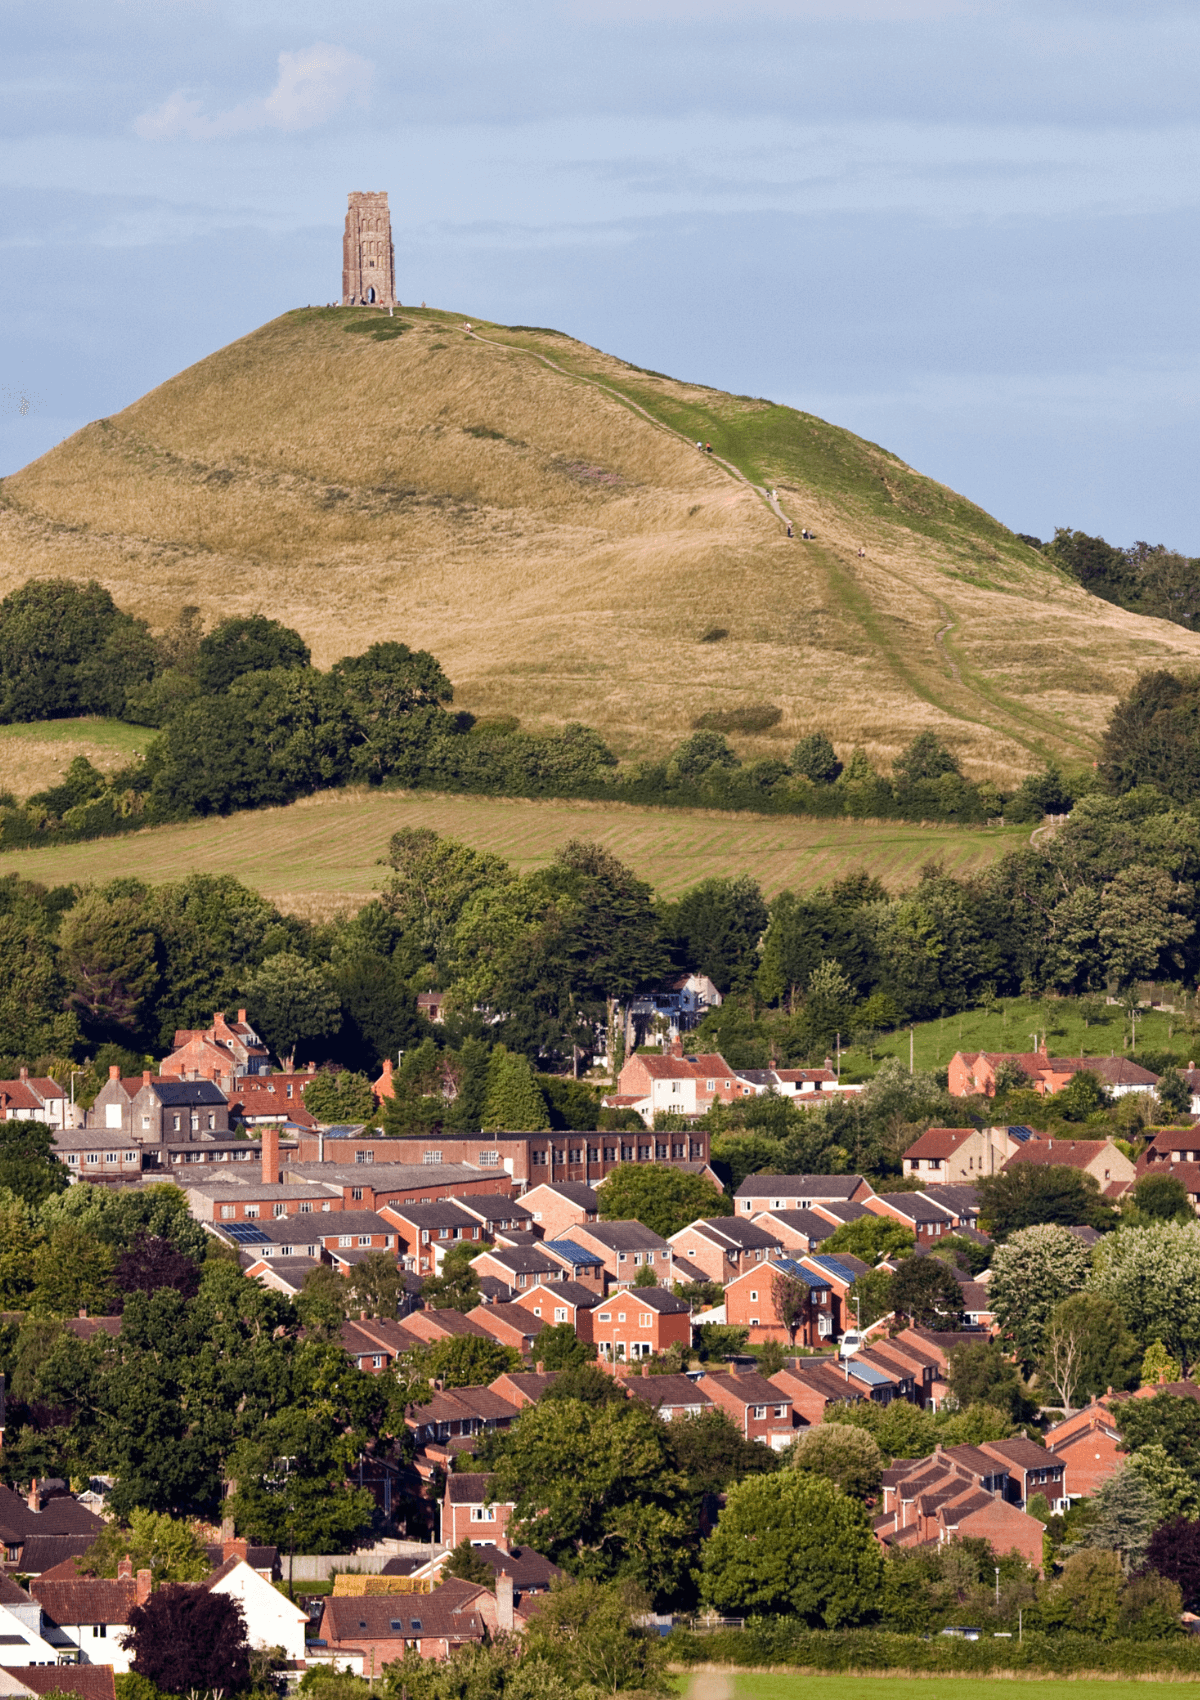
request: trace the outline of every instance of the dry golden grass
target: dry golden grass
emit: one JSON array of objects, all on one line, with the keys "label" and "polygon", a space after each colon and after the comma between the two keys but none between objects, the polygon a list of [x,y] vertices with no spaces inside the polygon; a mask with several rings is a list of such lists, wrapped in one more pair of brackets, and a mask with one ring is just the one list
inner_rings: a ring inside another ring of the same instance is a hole
[{"label": "dry golden grass", "polygon": [[154,734],[148,729],[129,726],[115,721],[88,717],[75,719],[0,727],[0,791],[9,791],[19,800],[58,784],[75,757],[84,756],[102,772],[109,773],[125,766],[144,749]]},{"label": "dry golden grass", "polygon": [[[386,636],[432,649],[455,681],[458,704],[479,713],[516,713],[527,726],[581,719],[598,727],[623,755],[669,749],[702,711],[754,702],[778,703],[784,718],[768,735],[735,740],[745,752],[784,753],[798,735],[822,726],[844,752],[858,742],[881,764],[926,726],[947,738],[974,775],[1008,782],[1049,755],[1088,760],[1115,697],[1145,665],[1200,660],[1200,639],[1174,626],[1137,618],[1088,597],[978,510],[874,447],[807,416],[642,373],[567,338],[478,327],[492,342],[470,340],[452,315],[403,309],[410,330],[394,341],[346,333],[355,311],[298,310],[224,349],[5,481],[0,497],[0,590],[48,572],[102,579],[120,602],[165,625],[190,601],[212,621],[231,612],[269,611],[299,628],[322,665]],[[784,510],[819,533],[819,543],[790,542],[761,496],[692,444],[705,435],[756,481],[777,485]],[[613,386],[658,416],[648,420],[602,386]],[[729,628],[724,642],[698,642],[712,625]]]}]

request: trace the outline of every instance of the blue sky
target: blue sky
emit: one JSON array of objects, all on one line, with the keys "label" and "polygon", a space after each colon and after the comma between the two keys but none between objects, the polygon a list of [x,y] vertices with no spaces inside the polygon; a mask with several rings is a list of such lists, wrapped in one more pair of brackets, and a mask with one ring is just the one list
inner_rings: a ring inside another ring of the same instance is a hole
[{"label": "blue sky", "polygon": [[1049,537],[1056,523],[1200,552],[1197,262],[1200,257],[1200,7],[1157,0],[500,0],[351,7],[318,0],[60,0],[53,8],[6,3],[0,81],[0,475],[11,472],[88,420],[116,410],[187,364],[289,307],[337,297],[346,191],[389,190],[401,297],[507,322],[553,325],[646,367],[803,407],[875,440],[981,503],[1013,528]]}]

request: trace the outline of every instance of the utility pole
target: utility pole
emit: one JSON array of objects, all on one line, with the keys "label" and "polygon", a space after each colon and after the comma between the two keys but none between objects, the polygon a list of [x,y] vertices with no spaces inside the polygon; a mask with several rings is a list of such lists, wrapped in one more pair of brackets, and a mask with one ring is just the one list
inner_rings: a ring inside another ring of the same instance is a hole
[{"label": "utility pole", "polygon": [[995,1602],[998,1609],[1000,1600],[1000,1571],[999,1566],[994,1566],[995,1578]]}]

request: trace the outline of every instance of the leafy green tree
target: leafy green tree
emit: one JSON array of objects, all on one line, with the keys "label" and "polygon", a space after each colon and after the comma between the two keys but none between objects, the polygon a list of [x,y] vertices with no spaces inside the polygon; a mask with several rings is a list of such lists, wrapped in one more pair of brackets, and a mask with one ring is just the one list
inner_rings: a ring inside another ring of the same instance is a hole
[{"label": "leafy green tree", "polygon": [[84,1308],[93,1314],[106,1314],[112,1296],[114,1259],[112,1251],[73,1223],[62,1223],[37,1250],[33,1262],[33,1286],[29,1307],[42,1315],[75,1316]]},{"label": "leafy green tree", "polygon": [[248,616],[235,616],[220,623],[198,643],[193,675],[205,693],[225,692],[242,675],[276,669],[307,669],[311,664],[311,653],[299,634],[276,621],[259,614]]},{"label": "leafy green tree", "polygon": [[1180,1361],[1186,1371],[1200,1351],[1200,1225],[1193,1221],[1187,1224],[1168,1222],[1145,1228],[1128,1228],[1096,1245],[1091,1287],[1117,1304],[1130,1330],[1144,1345],[1158,1339]]},{"label": "leafy green tree", "polygon": [[882,1454],[874,1438],[864,1429],[831,1421],[815,1425],[801,1432],[790,1448],[788,1462],[792,1469],[825,1478],[850,1497],[859,1500],[871,1499],[879,1490],[883,1465]]},{"label": "leafy green tree", "polygon": [[837,1628],[861,1622],[873,1613],[883,1574],[883,1556],[862,1506],[819,1475],[788,1470],[769,1476],[752,1478],[731,1487],[716,1530],[704,1546],[700,1592],[707,1603],[725,1612],[793,1615],[813,1627]]},{"label": "leafy green tree", "polygon": [[304,1090],[304,1105],[319,1121],[329,1124],[347,1124],[367,1122],[375,1117],[376,1107],[371,1083],[366,1075],[347,1071],[339,1072],[322,1069]]},{"label": "leafy green tree", "polygon": [[[637,1693],[652,1695],[668,1693],[662,1641],[643,1632],[639,1621],[647,1610],[647,1595],[627,1578],[606,1584],[582,1578],[565,1584],[555,1581],[548,1595],[543,1597],[526,1633],[526,1651],[531,1664],[550,1670],[566,1687],[565,1691],[529,1690],[527,1700],[564,1700],[567,1695]],[[505,1691],[522,1700],[515,1687]]]},{"label": "leafy green tree", "polygon": [[531,1354],[532,1360],[548,1372],[565,1371],[592,1363],[596,1356],[595,1346],[578,1338],[572,1323],[560,1323],[543,1327],[535,1339]]},{"label": "leafy green tree", "polygon": [[826,785],[831,784],[839,777],[843,766],[837,758],[831,741],[824,732],[815,732],[801,739],[793,748],[790,763],[793,772],[797,775],[808,779],[815,784]]},{"label": "leafy green tree", "polygon": [[352,1294],[352,1305],[362,1316],[396,1319],[399,1300],[405,1289],[403,1274],[397,1265],[395,1255],[385,1250],[371,1252],[352,1268],[348,1283]]},{"label": "leafy green tree", "polygon": [[1160,1107],[1171,1116],[1183,1115],[1189,1112],[1191,1107],[1191,1091],[1183,1077],[1174,1065],[1170,1065],[1160,1073],[1156,1093]]},{"label": "leafy green tree", "polygon": [[372,784],[390,776],[409,783],[423,777],[430,740],[449,729],[441,706],[453,699],[453,688],[436,659],[426,651],[413,651],[403,643],[391,641],[373,644],[360,656],[342,658],[331,670],[331,681],[338,686],[357,723],[358,735],[352,754],[352,777]]},{"label": "leafy green tree", "polygon": [[1039,1607],[1040,1620],[1049,1628],[1067,1628],[1083,1634],[1109,1639],[1115,1632],[1118,1620],[1123,1578],[1119,1557],[1115,1551],[1098,1549],[1075,1552],[1067,1558],[1060,1576],[1051,1586]]},{"label": "leafy green tree", "polygon": [[694,784],[702,781],[715,771],[732,771],[741,766],[738,757],[720,733],[701,729],[678,745],[672,754],[668,766],[668,782],[673,776],[677,781]]},{"label": "leafy green tree", "polygon": [[1051,1317],[1058,1304],[1083,1287],[1088,1278],[1089,1252],[1081,1241],[1064,1227],[1048,1224],[1019,1229],[994,1252],[987,1302],[999,1323],[1003,1340],[1015,1351],[1018,1361],[1028,1369],[1041,1358]]},{"label": "leafy green tree", "polygon": [[496,1572],[478,1555],[469,1537],[464,1537],[453,1550],[445,1567],[445,1574],[486,1588],[495,1593]]},{"label": "leafy green tree", "polygon": [[682,1475],[697,1506],[703,1495],[722,1493],[732,1483],[752,1475],[769,1474],[780,1467],[780,1455],[745,1436],[723,1410],[711,1407],[693,1416],[676,1417],[666,1426],[668,1443],[667,1454],[671,1466]]},{"label": "leafy green tree", "polygon": [[[516,1502],[510,1538],[529,1543],[580,1578],[631,1580],[667,1599],[683,1584],[687,1573],[690,1527],[681,1510],[687,1484],[669,1465],[665,1424],[638,1400],[596,1406],[567,1398],[543,1399],[522,1412],[510,1429],[495,1437],[491,1491],[496,1499]],[[585,1369],[574,1372],[579,1376],[602,1373]]]},{"label": "leafy green tree", "polygon": [[[30,1203],[16,1190],[0,1183],[0,1308],[10,1311],[25,1309],[33,1283],[32,1271],[34,1254],[43,1237]],[[5,1122],[0,1124],[0,1137],[8,1129],[19,1124]],[[0,1182],[3,1176],[3,1165],[0,1163]]]},{"label": "leafy green tree", "polygon": [[134,1570],[150,1569],[155,1586],[167,1582],[196,1582],[206,1578],[211,1568],[207,1553],[190,1523],[148,1510],[133,1509],[126,1525],[110,1522],[78,1561],[79,1568],[84,1574],[116,1578],[120,1561],[127,1555],[133,1560]]},{"label": "leafy green tree", "polygon": [[578,1401],[586,1405],[603,1406],[611,1404],[621,1405],[627,1398],[627,1393],[616,1378],[593,1363],[586,1363],[558,1372],[555,1379],[542,1395],[542,1401]]},{"label": "leafy green tree", "polygon": [[422,1282],[421,1295],[425,1304],[432,1309],[453,1309],[464,1313],[473,1309],[480,1301],[480,1286],[477,1272],[471,1266],[472,1260],[481,1250],[475,1242],[460,1242],[449,1250],[443,1258],[440,1274],[428,1277]]},{"label": "leafy green tree", "polygon": [[1159,1340],[1154,1340],[1146,1350],[1142,1358],[1140,1370],[1140,1385],[1150,1386],[1177,1381],[1182,1378],[1182,1369],[1177,1360],[1173,1359]]},{"label": "leafy green tree", "polygon": [[832,1046],[838,1032],[848,1036],[853,1023],[853,1010],[856,1000],[852,982],[835,959],[822,960],[809,974],[798,1042],[806,1053],[822,1052]]},{"label": "leafy green tree", "polygon": [[321,1264],[308,1271],[294,1303],[302,1324],[311,1337],[323,1340],[336,1339],[347,1316],[349,1296],[348,1283],[329,1265]]},{"label": "leafy green tree", "polygon": [[146,624],[120,611],[107,590],[94,580],[83,586],[64,579],[31,580],[0,601],[0,719],[6,723],[34,721],[88,714],[121,716],[128,692],[150,679],[155,669],[154,645]]},{"label": "leafy green tree", "polygon": [[841,1224],[821,1245],[822,1253],[847,1252],[866,1262],[873,1263],[884,1257],[891,1257],[910,1251],[915,1244],[915,1237],[911,1229],[890,1218],[873,1214],[868,1214],[853,1221]]},{"label": "leafy green tree", "polygon": [[1124,1573],[1127,1577],[1144,1556],[1152,1534],[1163,1519],[1162,1508],[1154,1490],[1140,1473],[1126,1467],[1104,1482],[1093,1498],[1095,1517],[1083,1534],[1083,1547],[1111,1551],[1117,1555]]},{"label": "leafy green tree", "polygon": [[1037,1416],[1037,1406],[1029,1397],[1014,1364],[995,1343],[983,1341],[954,1347],[949,1354],[948,1381],[958,1406],[965,1408],[973,1404],[985,1404],[1003,1411],[1015,1422],[1033,1422]]},{"label": "leafy green tree", "polygon": [[1161,1447],[1172,1461],[1183,1469],[1194,1483],[1200,1484],[1200,1408],[1190,1397],[1181,1397],[1163,1390],[1146,1399],[1122,1401],[1114,1413],[1114,1422],[1121,1435],[1122,1447],[1132,1454],[1142,1453],[1152,1446]]},{"label": "leafy green tree", "polygon": [[1200,1484],[1158,1443],[1152,1443],[1131,1454],[1128,1468],[1141,1477],[1154,1494],[1162,1518],[1194,1518],[1200,1515]]},{"label": "leafy green tree", "polygon": [[728,1196],[732,1196],[747,1176],[757,1173],[783,1173],[786,1167],[785,1149],[781,1140],[753,1132],[731,1132],[727,1134],[714,1133],[710,1140],[710,1159],[730,1175]]},{"label": "leafy green tree", "polygon": [[538,1131],[549,1127],[549,1118],[546,1105],[527,1058],[517,1053],[509,1052],[504,1045],[497,1045],[493,1051],[488,1073],[487,1095],[483,1115],[483,1130]]},{"label": "leafy green tree", "polygon": [[864,1428],[873,1436],[888,1463],[900,1458],[919,1458],[932,1451],[936,1445],[980,1444],[985,1441],[1007,1439],[1014,1433],[1014,1426],[1005,1413],[986,1405],[973,1405],[962,1411],[928,1411],[898,1399],[885,1407],[868,1400],[855,1404],[828,1408],[828,1420]]},{"label": "leafy green tree", "polygon": [[599,1128],[600,1104],[600,1091],[586,1082],[564,1076],[539,1074],[535,1076],[536,1082],[547,1103],[552,1129],[590,1131]]},{"label": "leafy green tree", "polygon": [[757,947],[770,917],[758,883],[747,875],[732,878],[712,877],[690,888],[673,904],[662,906],[662,925],[677,966],[707,974],[722,993],[747,986],[757,966]]},{"label": "leafy green tree", "polygon": [[466,903],[477,892],[502,885],[514,879],[508,864],[497,856],[479,852],[455,840],[441,837],[428,828],[403,828],[391,838],[386,861],[393,871],[384,887],[380,902],[407,934],[413,935],[424,958],[432,963],[443,955]]},{"label": "leafy green tree", "polygon": [[954,1330],[961,1323],[963,1306],[961,1286],[947,1266],[939,1260],[929,1257],[919,1258],[914,1256],[904,1259],[893,1277],[891,1295],[893,1309],[908,1316],[914,1324],[942,1331]]},{"label": "leafy green tree", "polygon": [[1138,1344],[1125,1325],[1120,1309],[1113,1301],[1095,1293],[1086,1291],[1073,1294],[1056,1307],[1050,1320],[1037,1378],[1067,1407],[1110,1388],[1124,1390],[1137,1385],[1141,1355]]},{"label": "leafy green tree", "polygon": [[957,760],[940,742],[934,732],[926,731],[918,735],[894,761],[894,771],[898,779],[909,784],[936,779],[947,774],[958,774],[960,770]]},{"label": "leafy green tree", "polygon": [[301,1040],[313,1041],[337,1032],[341,1024],[340,1000],[327,968],[311,963],[294,951],[280,951],[266,958],[261,966],[248,976],[245,987],[249,1016],[270,1046],[278,1052],[287,1069],[294,1065],[295,1051]]},{"label": "leafy green tree", "polygon": [[981,1217],[995,1241],[1001,1242],[1017,1232],[1036,1225],[1056,1224],[1064,1227],[1086,1225],[1102,1229],[1113,1222],[1113,1209],[1101,1197],[1094,1177],[1065,1165],[1017,1164],[999,1173],[982,1177],[977,1184]]},{"label": "leafy green tree", "polygon": [[846,1314],[855,1327],[866,1328],[891,1312],[893,1308],[892,1289],[893,1277],[888,1269],[871,1269],[857,1278],[850,1289],[847,1297]]},{"label": "leafy green tree", "polygon": [[54,1195],[66,1191],[70,1183],[66,1170],[57,1160],[54,1148],[53,1130],[45,1124],[16,1119],[0,1122],[0,1197],[6,1192],[32,1209]]},{"label": "leafy green tree", "polygon": [[519,1352],[496,1341],[471,1335],[454,1335],[436,1341],[413,1356],[415,1368],[428,1380],[439,1380],[445,1388],[485,1386],[501,1374],[519,1370],[524,1366]]},{"label": "leafy green tree", "polygon": [[665,1239],[696,1219],[732,1215],[732,1201],[703,1175],[691,1174],[665,1164],[624,1164],[611,1171],[599,1189],[601,1219],[606,1221],[637,1220]]},{"label": "leafy green tree", "polygon": [[1186,1189],[1178,1179],[1172,1175],[1149,1172],[1141,1176],[1133,1190],[1133,1199],[1142,1216],[1152,1221],[1173,1221],[1186,1222],[1195,1218]]},{"label": "leafy green tree", "polygon": [[659,1286],[657,1274],[652,1268],[647,1265],[639,1269],[634,1278],[633,1285],[634,1289],[647,1289]]},{"label": "leafy green tree", "polygon": [[42,926],[34,925],[14,914],[0,914],[0,951],[7,966],[0,992],[0,1052],[11,1057],[71,1056],[79,1040],[79,1023],[75,1014],[62,1008],[67,989],[51,944]]},{"label": "leafy green tree", "polygon": [[65,1002],[85,1020],[91,1030],[134,1029],[139,1026],[143,1005],[156,989],[159,977],[153,923],[144,906],[145,890],[122,891],[120,881],[115,889],[84,892],[64,918],[59,935],[60,958],[70,989]]}]

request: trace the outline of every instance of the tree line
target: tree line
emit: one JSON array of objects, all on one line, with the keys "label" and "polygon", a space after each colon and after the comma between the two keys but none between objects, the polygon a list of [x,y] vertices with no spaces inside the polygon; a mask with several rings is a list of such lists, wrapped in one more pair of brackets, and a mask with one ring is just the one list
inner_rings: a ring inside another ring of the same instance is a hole
[{"label": "tree line", "polygon": [[282,804],[324,788],[361,784],[536,797],[569,796],[782,813],[983,823],[989,820],[1032,821],[1105,787],[1115,793],[1152,782],[1183,802],[1195,796],[1198,766],[1186,712],[1177,712],[1173,742],[1193,752],[1185,774],[1153,738],[1129,746],[1121,705],[1101,770],[1066,775],[1053,765],[1008,792],[964,776],[957,756],[932,732],[920,733],[883,774],[857,748],[843,765],[825,732],[809,733],[788,754],[743,761],[720,731],[700,724],[664,759],[621,764],[596,731],[576,722],[546,734],[526,732],[513,717],[478,718],[453,709],[453,687],[435,656],[397,641],[382,641],[321,671],[298,633],[262,615],[232,617],[204,634],[196,608],[184,608],[174,626],[156,636],[97,584],[35,579],[0,602],[0,724],[98,712],[157,729],[145,757],[107,776],[79,756],[59,782],[19,804],[8,794],[0,796],[0,844],[96,837],[164,822]]}]

